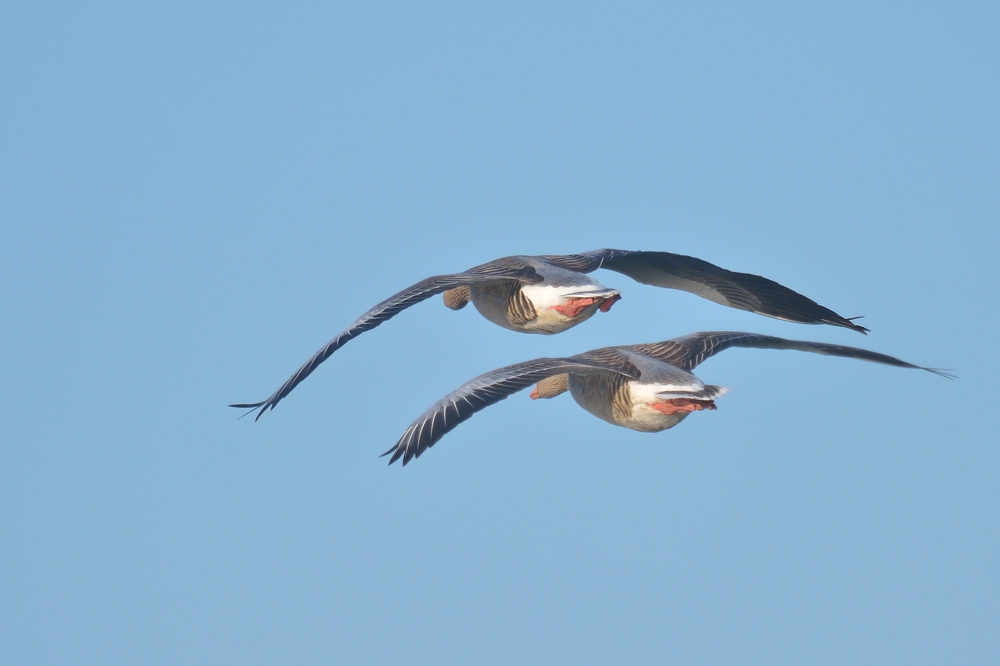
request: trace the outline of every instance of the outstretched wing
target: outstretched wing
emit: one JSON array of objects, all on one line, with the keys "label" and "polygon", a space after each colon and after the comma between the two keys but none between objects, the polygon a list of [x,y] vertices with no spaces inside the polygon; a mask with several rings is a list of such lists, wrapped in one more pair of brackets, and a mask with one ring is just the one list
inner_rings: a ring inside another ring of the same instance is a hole
[{"label": "outstretched wing", "polygon": [[256,403],[234,404],[230,407],[258,410],[256,421],[268,408],[272,409],[322,363],[347,342],[364,332],[373,329],[405,309],[435,295],[459,286],[514,280],[531,283],[541,280],[530,266],[507,265],[498,267],[486,264],[463,273],[430,277],[421,281],[383,301],[372,308],[321,348],[293,374],[267,400]]},{"label": "outstretched wing", "polygon": [[602,268],[622,273],[643,284],[686,291],[723,305],[792,322],[841,326],[866,334],[867,329],[806,297],[776,282],[754,274],[734,272],[693,257],[665,252],[628,251],[612,249],[602,249],[574,255],[555,255],[542,257],[547,261],[564,268],[586,273]]},{"label": "outstretched wing", "polygon": [[395,445],[383,455],[392,454],[389,465],[402,457],[404,465],[440,440],[443,436],[478,412],[541,380],[554,375],[571,372],[578,373],[622,374],[638,379],[639,371],[622,354],[617,357],[609,354],[601,360],[586,359],[580,357],[558,358],[541,358],[500,368],[486,373],[469,381],[437,402],[412,423]]},{"label": "outstretched wing", "polygon": [[947,378],[954,377],[940,370],[914,365],[891,356],[854,347],[817,342],[792,340],[771,336],[741,332],[699,332],[658,343],[633,345],[622,347],[658,359],[690,372],[702,362],[720,352],[733,347],[744,347],[766,349],[794,350],[857,359],[899,367],[925,370]]}]

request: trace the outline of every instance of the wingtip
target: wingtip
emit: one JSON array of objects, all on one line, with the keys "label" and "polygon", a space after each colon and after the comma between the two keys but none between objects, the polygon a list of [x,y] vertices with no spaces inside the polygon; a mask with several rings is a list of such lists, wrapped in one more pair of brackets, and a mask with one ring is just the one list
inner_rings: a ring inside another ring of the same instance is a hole
[{"label": "wingtip", "polygon": [[858,332],[862,334],[867,335],[870,331],[870,329],[860,325],[854,323],[854,321],[858,319],[863,318],[863,316],[856,316],[843,319],[846,323],[842,325]]},{"label": "wingtip", "polygon": [[[384,453],[378,457],[384,457],[393,454],[388,462],[389,467],[393,464],[403,455],[403,451],[398,444],[397,444]],[[407,461],[406,462],[405,458],[403,463],[404,467]]]},{"label": "wingtip", "polygon": [[258,410],[260,410],[255,419],[255,421],[260,418],[260,416],[266,408],[266,402],[255,403],[235,404],[227,405],[232,408],[247,409],[247,411],[238,417],[241,419]]}]

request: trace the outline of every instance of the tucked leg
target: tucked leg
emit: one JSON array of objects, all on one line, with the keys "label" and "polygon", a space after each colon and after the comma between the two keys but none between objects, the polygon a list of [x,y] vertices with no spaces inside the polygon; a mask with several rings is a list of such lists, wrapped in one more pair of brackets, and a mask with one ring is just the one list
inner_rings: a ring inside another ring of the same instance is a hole
[{"label": "tucked leg", "polygon": [[666,415],[705,410],[717,410],[714,401],[710,400],[696,400],[679,398],[652,403],[648,406]]}]

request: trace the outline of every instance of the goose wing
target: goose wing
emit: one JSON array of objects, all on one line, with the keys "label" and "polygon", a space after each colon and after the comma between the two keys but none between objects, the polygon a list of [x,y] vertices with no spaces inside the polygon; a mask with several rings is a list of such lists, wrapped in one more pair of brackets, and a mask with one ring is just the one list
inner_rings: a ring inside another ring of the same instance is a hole
[{"label": "goose wing", "polygon": [[603,268],[624,274],[643,284],[686,291],[723,305],[796,323],[825,324],[845,327],[865,334],[867,329],[806,297],[776,282],[758,275],[731,271],[694,257],[665,252],[631,251],[612,249],[602,249],[573,255],[553,255],[542,257],[546,261],[567,269],[587,273]]},{"label": "goose wing", "polygon": [[656,358],[690,372],[705,360],[729,348],[740,347],[767,349],[795,350],[826,355],[857,359],[899,367],[925,370],[949,378],[954,378],[944,371],[915,365],[891,356],[854,347],[826,343],[785,339],[778,337],[742,332],[699,332],[658,343],[633,345],[624,348]]},{"label": "goose wing", "polygon": [[431,277],[417,283],[381,302],[369,310],[347,328],[328,342],[297,370],[266,400],[255,403],[232,404],[231,407],[249,409],[257,412],[256,420],[267,410],[273,408],[321,364],[346,343],[364,332],[373,329],[407,308],[440,293],[456,287],[513,280],[529,283],[535,283],[541,280],[533,268],[522,262],[517,262],[506,259],[476,267],[465,272]]},{"label": "goose wing", "polygon": [[576,373],[624,374],[632,378],[639,378],[639,370],[621,354],[606,353],[597,358],[586,358],[588,354],[565,358],[541,358],[500,368],[481,375],[469,381],[434,404],[410,425],[394,446],[382,455],[392,455],[389,465],[402,457],[403,466],[440,440],[443,436],[478,412],[541,380],[554,375],[571,372]]}]

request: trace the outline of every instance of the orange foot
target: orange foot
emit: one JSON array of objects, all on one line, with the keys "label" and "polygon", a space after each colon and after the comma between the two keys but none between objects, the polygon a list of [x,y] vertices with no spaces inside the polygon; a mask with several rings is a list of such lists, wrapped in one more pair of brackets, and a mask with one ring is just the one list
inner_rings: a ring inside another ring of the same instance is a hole
[{"label": "orange foot", "polygon": [[608,312],[614,304],[622,298],[619,294],[615,294],[615,295],[605,300],[601,305],[599,309],[602,313]]},{"label": "orange foot", "polygon": [[552,307],[552,309],[570,318],[574,318],[587,308],[599,302],[602,299],[596,298],[576,298],[568,301],[562,305]]},{"label": "orange foot", "polygon": [[658,411],[667,415],[704,410],[704,409],[713,410],[717,409],[713,400],[697,400],[678,398],[650,404],[649,406]]},{"label": "orange foot", "polygon": [[608,312],[616,301],[622,298],[617,294],[613,296],[605,299],[593,297],[572,299],[561,305],[552,307],[552,309],[570,318],[574,318],[579,315],[582,311],[600,302],[600,312]]}]

